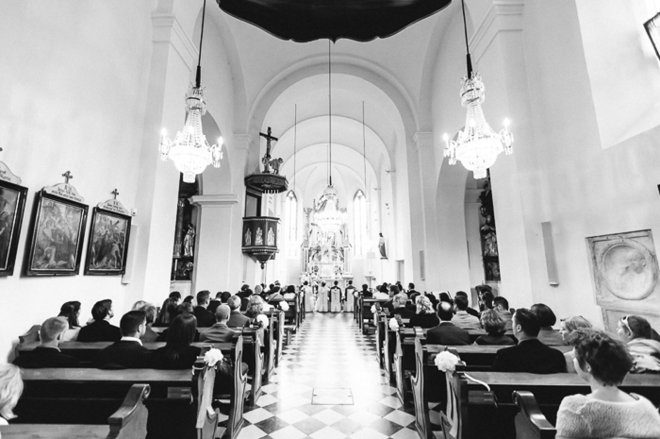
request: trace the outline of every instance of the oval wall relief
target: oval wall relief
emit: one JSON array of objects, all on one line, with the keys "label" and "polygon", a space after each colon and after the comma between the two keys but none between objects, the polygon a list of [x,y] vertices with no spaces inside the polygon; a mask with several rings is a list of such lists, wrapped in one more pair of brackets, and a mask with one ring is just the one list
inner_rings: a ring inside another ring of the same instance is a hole
[{"label": "oval wall relief", "polygon": [[658,278],[657,265],[652,254],[646,247],[634,241],[625,239],[621,241],[614,242],[603,251],[601,256],[600,275],[609,291],[617,297],[626,300],[642,300],[649,296],[655,288]]}]

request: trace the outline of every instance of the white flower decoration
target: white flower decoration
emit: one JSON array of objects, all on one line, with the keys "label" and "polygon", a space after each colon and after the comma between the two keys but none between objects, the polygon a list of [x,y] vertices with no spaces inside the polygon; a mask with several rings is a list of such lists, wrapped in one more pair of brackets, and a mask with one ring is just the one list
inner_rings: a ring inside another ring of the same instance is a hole
[{"label": "white flower decoration", "polygon": [[279,304],[281,310],[283,311],[287,311],[289,310],[289,306],[287,302],[285,301],[281,301]]},{"label": "white flower decoration", "polygon": [[399,329],[399,325],[397,320],[395,319],[397,318],[391,318],[389,321],[389,328],[393,331],[398,331]]},{"label": "white flower decoration", "polygon": [[370,311],[371,309],[371,313],[375,314],[377,313],[377,309],[376,309],[375,305],[376,304],[372,305]]},{"label": "white flower decoration", "polygon": [[219,349],[215,348],[210,348],[204,355],[204,361],[207,365],[211,367],[215,366],[218,362],[222,361],[223,357],[224,357],[222,353]]},{"label": "white flower decoration", "polygon": [[268,317],[262,314],[260,314],[256,316],[256,321],[261,324],[262,327],[267,327],[269,323]]},{"label": "white flower decoration", "polygon": [[456,365],[462,361],[457,356],[448,351],[442,351],[436,355],[434,362],[438,369],[443,372],[454,372],[456,369]]}]

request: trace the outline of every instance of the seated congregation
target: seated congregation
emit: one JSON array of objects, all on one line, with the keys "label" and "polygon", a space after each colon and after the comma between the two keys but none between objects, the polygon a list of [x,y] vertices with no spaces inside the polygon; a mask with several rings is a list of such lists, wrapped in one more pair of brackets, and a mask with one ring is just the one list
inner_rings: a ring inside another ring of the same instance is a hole
[{"label": "seated congregation", "polygon": [[[208,290],[181,300],[180,292],[172,292],[159,310],[152,304],[139,301],[113,325],[112,300],[100,300],[91,309],[92,319],[85,325],[80,324],[80,302],[74,301],[64,303],[58,316],[48,318],[22,336],[12,365],[7,365],[4,371],[7,381],[2,382],[3,405],[2,420],[12,419],[14,406],[18,415],[11,427],[19,429],[16,438],[26,433],[28,423],[44,424],[54,422],[61,425],[66,418],[77,425],[81,419],[107,425],[117,413],[134,413],[136,408],[118,407],[122,397],[129,399],[131,390],[124,385],[148,385],[141,398],[149,415],[139,423],[138,433],[125,431],[123,437],[172,438],[215,437],[220,413],[226,415],[225,437],[233,438],[240,434],[244,404],[254,405],[259,397],[262,380],[266,383],[282,348],[282,338],[272,332],[285,324],[284,309],[290,309],[284,297],[291,297],[274,286],[267,294],[258,295],[245,286],[235,295],[220,291],[212,301]],[[64,381],[67,399],[49,414],[38,408],[44,399],[63,398],[61,385]],[[59,427],[53,437],[66,437],[67,432]],[[107,385],[117,388],[108,395],[104,393]],[[12,438],[12,429],[1,433]],[[23,369],[22,377],[15,367]],[[208,413],[219,413],[209,418]],[[107,406],[112,399],[115,405]]]},{"label": "seated congregation", "polygon": [[[505,297],[495,296],[487,289],[480,293],[477,309],[471,307],[466,293],[459,291],[452,298],[447,292],[438,295],[416,292],[411,283],[408,293],[398,285],[381,285],[370,299],[381,364],[397,389],[397,395],[404,406],[414,405],[417,429],[422,439],[431,436],[474,438],[579,438],[622,437],[651,438],[660,437],[660,418],[657,407],[660,402],[660,338],[645,318],[632,315],[621,318],[615,335],[597,329],[583,316],[570,316],[560,321],[560,328],[554,329],[558,321],[550,307],[541,303],[525,308],[511,309]],[[448,368],[443,365],[445,356],[450,353],[455,362]],[[427,408],[437,403],[435,411]]]}]

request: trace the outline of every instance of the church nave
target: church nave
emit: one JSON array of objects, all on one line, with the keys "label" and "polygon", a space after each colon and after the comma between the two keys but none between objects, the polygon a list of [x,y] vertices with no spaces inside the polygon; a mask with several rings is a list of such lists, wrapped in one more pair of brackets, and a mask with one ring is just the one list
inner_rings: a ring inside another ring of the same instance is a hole
[{"label": "church nave", "polygon": [[[374,438],[417,439],[418,435],[414,429],[414,412],[412,408],[403,408],[396,397],[395,388],[389,385],[383,371],[378,366],[374,337],[362,335],[350,313],[336,314],[308,314],[298,333],[285,349],[282,360],[269,384],[263,387],[264,392],[253,409],[247,409],[244,415],[245,423],[238,439],[278,438],[295,439],[310,437],[315,439],[355,437],[360,438]],[[350,390],[353,403],[348,399],[335,399],[347,395]],[[339,402],[343,404],[314,404]],[[317,397],[312,401],[315,392]]]}]

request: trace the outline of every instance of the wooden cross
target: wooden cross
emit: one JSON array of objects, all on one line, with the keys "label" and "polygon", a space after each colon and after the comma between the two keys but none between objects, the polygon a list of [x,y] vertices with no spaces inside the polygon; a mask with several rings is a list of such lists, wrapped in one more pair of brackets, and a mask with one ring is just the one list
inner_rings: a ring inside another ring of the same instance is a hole
[{"label": "wooden cross", "polygon": [[264,164],[264,173],[270,173],[270,161],[271,157],[270,153],[271,149],[271,141],[278,141],[278,138],[271,135],[272,131],[270,126],[269,126],[266,133],[259,133],[260,136],[265,138],[267,142],[267,150],[265,155],[262,159],[262,163]]},{"label": "wooden cross", "polygon": [[68,184],[70,179],[73,179],[73,176],[69,170],[68,170],[63,174],[62,175],[65,179],[65,184]]},{"label": "wooden cross", "polygon": [[111,193],[112,194],[113,194],[115,200],[116,200],[119,193],[116,187]]}]

